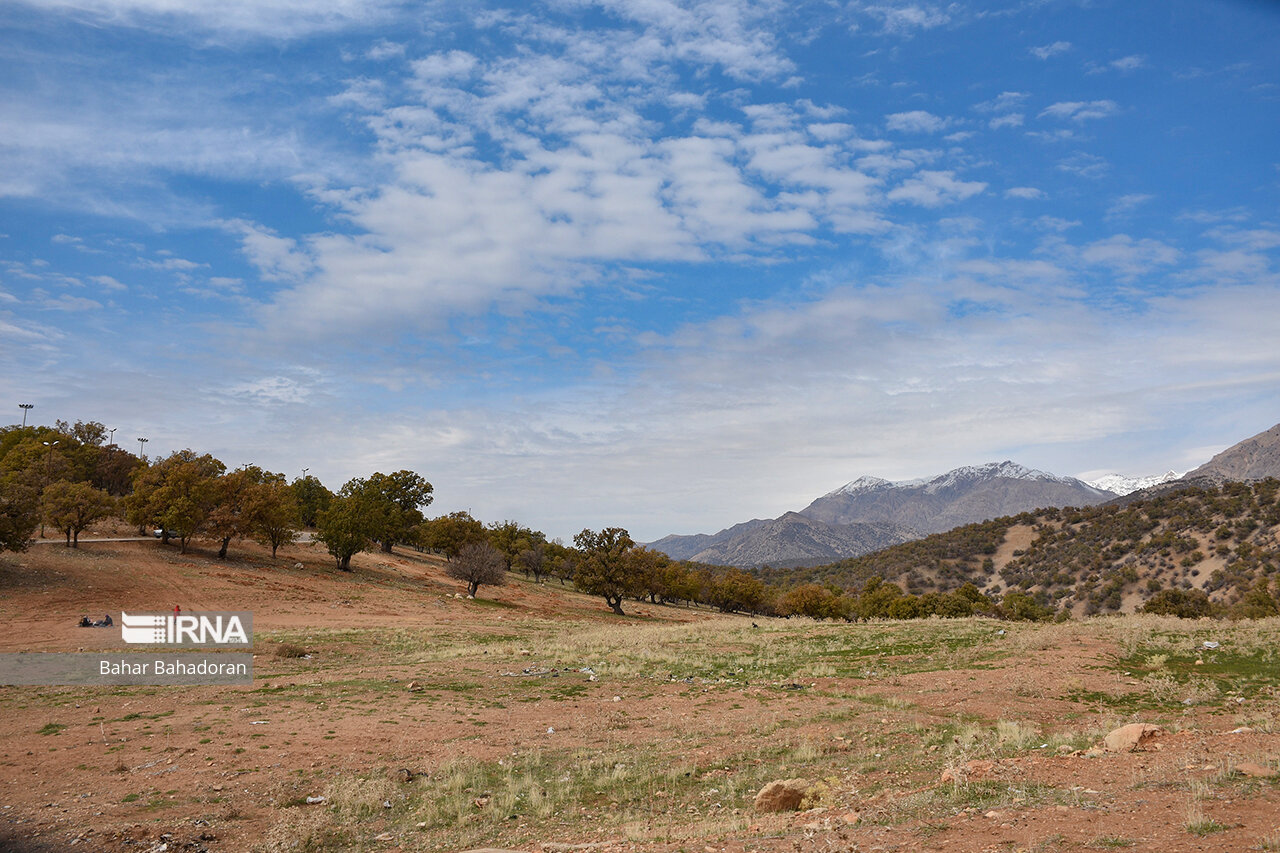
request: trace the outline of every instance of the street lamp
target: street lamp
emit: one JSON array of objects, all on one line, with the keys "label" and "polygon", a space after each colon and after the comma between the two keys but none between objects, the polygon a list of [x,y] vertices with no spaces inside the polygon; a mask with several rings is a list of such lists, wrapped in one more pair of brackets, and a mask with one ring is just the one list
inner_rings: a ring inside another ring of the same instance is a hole
[{"label": "street lamp", "polygon": [[[52,478],[51,471],[52,454],[54,447],[61,442],[58,439],[51,442],[47,440],[41,443],[49,449],[47,456],[46,475],[44,486],[47,490]],[[44,517],[42,512],[41,517],[40,538],[44,539],[45,531]]]},{"label": "street lamp", "polygon": [[27,403],[19,404],[19,406],[23,411],[23,421],[22,425],[25,429],[27,414],[30,409],[34,408],[34,404]]},{"label": "street lamp", "polygon": [[139,457],[145,462],[146,457],[144,451],[144,446],[149,440],[148,438],[140,437],[137,439],[140,448]]},{"label": "street lamp", "polygon": [[109,438],[109,442],[108,446],[114,446],[114,433],[116,430],[116,428],[111,428],[109,431],[110,435]]}]

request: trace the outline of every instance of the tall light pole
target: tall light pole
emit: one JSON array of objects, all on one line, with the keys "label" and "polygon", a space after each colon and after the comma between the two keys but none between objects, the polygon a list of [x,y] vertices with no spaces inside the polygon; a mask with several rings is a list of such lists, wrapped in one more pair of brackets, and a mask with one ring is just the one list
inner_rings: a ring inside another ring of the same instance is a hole
[{"label": "tall light pole", "polygon": [[34,404],[27,403],[23,403],[18,405],[23,411],[23,421],[22,425],[24,429],[25,428],[27,416],[28,411],[34,408]]},{"label": "tall light pole", "polygon": [[148,438],[140,437],[136,440],[138,440],[140,449],[139,456],[144,462],[146,458],[144,451],[144,446],[149,440]]},{"label": "tall light pole", "polygon": [[108,446],[114,446],[114,433],[116,430],[116,428],[111,428],[109,431],[110,435],[109,438],[109,442]]},{"label": "tall light pole", "polygon": [[[47,488],[51,481],[51,467],[53,448],[61,442],[58,439],[51,442],[47,440],[41,443],[49,449],[47,456],[46,475],[43,487]],[[44,517],[42,512],[41,517],[40,538],[44,539],[45,531]]]}]

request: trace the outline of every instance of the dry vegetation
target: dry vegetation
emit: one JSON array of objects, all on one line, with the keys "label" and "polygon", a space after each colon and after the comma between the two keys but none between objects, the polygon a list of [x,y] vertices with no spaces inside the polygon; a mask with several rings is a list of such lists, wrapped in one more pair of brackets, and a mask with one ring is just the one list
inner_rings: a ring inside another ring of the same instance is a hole
[{"label": "dry vegetation", "polygon": [[897,584],[908,593],[949,592],[971,582],[994,598],[1011,589],[1030,593],[1046,606],[1068,610],[1077,617],[1100,613],[1133,612],[1162,589],[1204,594],[1205,606],[1216,614],[1249,618],[1276,613],[1275,598],[1260,611],[1247,599],[1255,585],[1280,571],[1280,481],[1269,479],[1253,483],[1227,483],[1220,487],[1192,488],[1144,500],[1080,509],[1048,509],[974,524],[827,566],[806,569],[765,571],[765,577],[780,585],[815,581],[855,591],[874,576]]},{"label": "dry vegetation", "polygon": [[[1241,767],[1280,768],[1280,671],[1274,658],[1280,619],[1234,622],[1129,615],[1042,625],[973,618],[845,623],[726,616],[706,609],[633,604],[625,618],[555,582],[534,584],[517,577],[471,601],[438,560],[408,552],[357,555],[348,574],[316,547],[287,545],[273,562],[267,550],[247,545],[242,558],[220,561],[200,542],[187,555],[154,542],[82,544],[78,551],[42,545],[0,558],[0,618],[8,628],[0,651],[94,649],[102,636],[73,626],[81,613],[137,608],[253,609],[256,638],[255,685],[231,689],[0,687],[0,848],[8,850],[459,850],[486,845],[533,851],[596,850],[1257,850],[1276,849],[1280,831],[1279,784]],[[1126,755],[1086,754],[1112,727],[1135,720],[1159,724],[1168,732],[1151,751]],[[795,777],[813,781],[805,812],[762,816],[752,809],[753,795],[769,780]]]}]

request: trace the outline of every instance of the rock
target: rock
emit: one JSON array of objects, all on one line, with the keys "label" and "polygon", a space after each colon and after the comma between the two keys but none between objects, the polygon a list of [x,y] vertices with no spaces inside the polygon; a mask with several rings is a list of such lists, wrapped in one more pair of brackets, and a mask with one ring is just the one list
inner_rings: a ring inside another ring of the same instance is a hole
[{"label": "rock", "polygon": [[1236,765],[1236,771],[1244,775],[1257,778],[1273,778],[1280,774],[1275,770],[1266,766],[1252,762],[1241,762]]},{"label": "rock", "polygon": [[940,783],[958,783],[981,778],[992,773],[995,768],[995,762],[990,760],[972,760],[959,767],[945,769],[940,777]]},{"label": "rock", "polygon": [[390,832],[384,832],[375,836],[373,840],[381,842],[391,842],[395,840],[395,836]]},{"label": "rock", "polygon": [[771,812],[798,811],[805,796],[808,792],[810,784],[806,779],[796,778],[787,780],[776,780],[765,785],[757,794],[754,801],[755,810],[759,812]]},{"label": "rock", "polygon": [[1103,745],[1105,750],[1112,753],[1131,752],[1143,749],[1151,741],[1164,734],[1165,730],[1155,725],[1143,723],[1135,723],[1124,726],[1109,733],[1104,739]]}]

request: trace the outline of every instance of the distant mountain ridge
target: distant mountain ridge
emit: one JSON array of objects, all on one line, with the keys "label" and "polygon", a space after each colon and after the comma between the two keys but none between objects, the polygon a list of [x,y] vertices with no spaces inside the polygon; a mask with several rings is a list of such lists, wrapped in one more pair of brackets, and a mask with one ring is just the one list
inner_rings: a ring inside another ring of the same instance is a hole
[{"label": "distant mountain ridge", "polygon": [[[830,525],[795,512],[789,512],[776,519],[753,522],[731,528],[734,533],[709,537],[714,541],[687,558],[702,563],[742,567],[779,566],[793,567],[819,565],[844,558],[838,555],[862,555],[917,538],[919,533],[887,524],[854,523],[845,525]],[[650,547],[661,550],[658,542]]]},{"label": "distant mountain ridge", "polygon": [[1162,475],[1157,475],[1139,478],[1128,477],[1115,473],[1108,474],[1086,481],[1089,486],[1123,496],[1144,489],[1151,488],[1162,484],[1180,479],[1182,476],[1172,470]]},{"label": "distant mountain ridge", "polygon": [[1280,423],[1271,428],[1241,442],[1214,456],[1211,460],[1188,473],[1185,479],[1205,478],[1218,483],[1229,481],[1248,482],[1274,477],[1280,478]]},{"label": "distant mountain ridge", "polygon": [[935,477],[894,483],[876,478],[862,477],[812,502],[801,514],[830,524],[881,523],[914,529],[925,535],[945,531],[962,525],[1045,507],[1059,506],[1091,506],[1115,498],[1115,493],[1093,487],[1077,479],[1028,468],[1008,460],[977,466],[965,466]]},{"label": "distant mountain ridge", "polygon": [[770,520],[752,520],[709,535],[669,536],[648,545],[676,559],[743,567],[776,566],[810,566],[861,555],[966,524],[1045,507],[1095,505],[1116,498],[1117,494],[1095,488],[1073,478],[1061,477],[1006,461],[959,468],[938,476],[896,483],[875,477],[861,477],[813,501],[807,508]]},{"label": "distant mountain ridge", "polygon": [[1218,454],[1210,460],[1179,478],[1163,482],[1122,495],[1117,501],[1126,504],[1139,500],[1158,497],[1191,487],[1217,487],[1226,482],[1254,482],[1272,477],[1280,479],[1280,423],[1265,431],[1239,442]]}]

